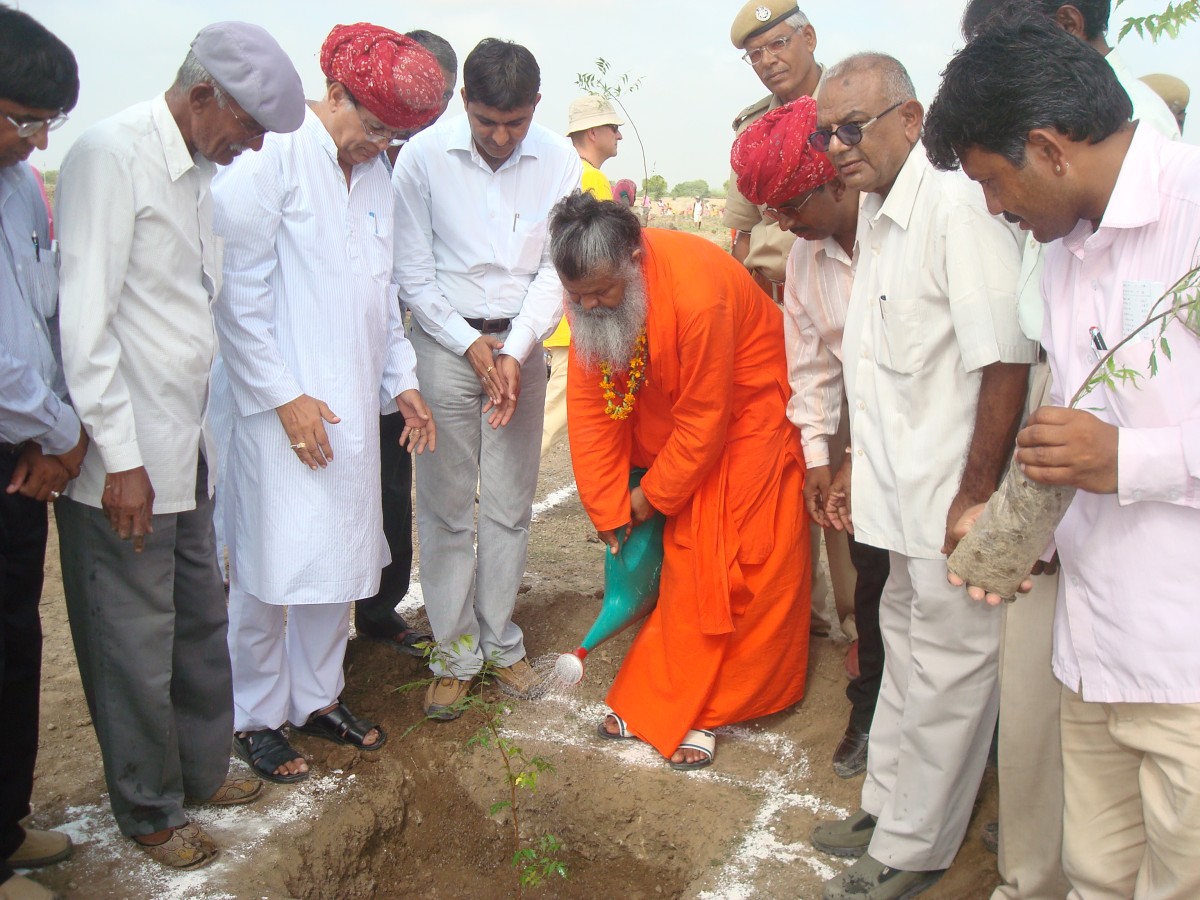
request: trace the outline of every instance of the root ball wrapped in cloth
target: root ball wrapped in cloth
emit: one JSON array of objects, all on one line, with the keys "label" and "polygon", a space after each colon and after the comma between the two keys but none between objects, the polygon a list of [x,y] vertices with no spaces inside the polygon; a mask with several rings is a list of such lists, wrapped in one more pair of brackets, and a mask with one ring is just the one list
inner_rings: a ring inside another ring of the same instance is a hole
[{"label": "root ball wrapped in cloth", "polygon": [[367,22],[351,25],[336,25],[326,39],[320,52],[320,66],[326,77],[343,85],[364,108],[389,128],[417,130],[439,114],[445,83],[441,69],[435,57],[417,42],[399,33]]},{"label": "root ball wrapped in cloth", "polygon": [[812,148],[807,139],[816,129],[816,100],[805,96],[770,111],[746,128],[737,138],[731,150],[731,166],[737,174],[737,186],[742,195],[755,204],[776,205],[806,193],[831,181],[837,173],[826,155]]}]

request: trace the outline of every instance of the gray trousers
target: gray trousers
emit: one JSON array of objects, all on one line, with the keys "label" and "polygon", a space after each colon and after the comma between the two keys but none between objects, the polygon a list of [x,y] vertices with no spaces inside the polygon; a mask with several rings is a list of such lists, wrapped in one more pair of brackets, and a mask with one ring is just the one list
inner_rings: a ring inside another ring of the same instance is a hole
[{"label": "gray trousers", "polygon": [[[547,373],[539,346],[521,368],[521,388],[516,411],[507,426],[493,430],[482,411],[487,398],[473,369],[463,356],[452,353],[414,324],[410,336],[416,353],[418,381],[437,424],[437,451],[415,456],[416,512],[420,550],[420,578],[427,615],[441,650],[432,667],[437,675],[450,674],[465,679],[479,671],[486,659],[507,667],[524,657],[523,634],[510,618],[527,561],[529,527],[538,477]],[[477,485],[479,498],[477,528],[475,522]],[[469,636],[469,646],[458,639]]]},{"label": "gray trousers", "polygon": [[64,498],[55,504],[66,602],[84,691],[100,746],[113,813],[121,832],[132,837],[187,823],[183,799],[208,799],[221,785],[228,771],[233,723],[233,709],[226,604],[214,550],[213,502],[207,495],[207,468],[200,458],[195,511],[153,516],[153,529],[141,554],[115,534],[102,510]]}]

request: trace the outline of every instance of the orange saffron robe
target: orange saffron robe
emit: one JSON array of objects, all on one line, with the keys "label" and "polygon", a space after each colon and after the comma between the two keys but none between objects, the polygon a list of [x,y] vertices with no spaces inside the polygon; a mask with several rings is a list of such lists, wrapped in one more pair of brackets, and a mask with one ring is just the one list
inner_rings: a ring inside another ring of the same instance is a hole
[{"label": "orange saffron robe", "polygon": [[[597,531],[617,529],[630,521],[628,474],[634,466],[648,469],[640,485],[651,504],[666,515],[662,583],[657,607],[642,625],[606,699],[635,733],[667,757],[673,754],[689,729],[714,727],[776,713],[803,698],[809,637],[811,568],[809,522],[802,495],[805,471],[799,433],[786,418],[789,390],[781,313],[736,260],[706,239],[672,230],[643,230],[643,267],[647,288],[648,374],[629,419],[617,422],[606,414],[598,369],[583,369],[572,348],[568,373],[568,410],[572,460],[581,499]],[[625,391],[624,372],[613,375],[619,402]]]}]

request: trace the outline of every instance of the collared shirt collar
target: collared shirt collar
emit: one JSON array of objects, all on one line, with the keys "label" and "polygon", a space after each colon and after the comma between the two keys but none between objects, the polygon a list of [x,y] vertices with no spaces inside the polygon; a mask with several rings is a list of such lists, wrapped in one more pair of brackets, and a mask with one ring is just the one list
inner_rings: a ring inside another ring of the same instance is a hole
[{"label": "collared shirt collar", "polygon": [[874,224],[885,214],[903,229],[907,230],[916,202],[920,187],[930,167],[922,146],[919,142],[912,149],[896,178],[886,198],[882,198],[876,193],[871,193],[862,201],[862,213]]},{"label": "collared shirt collar", "polygon": [[851,256],[844,251],[833,235],[822,240],[817,250],[817,254],[823,254],[828,258],[835,261],[841,262],[847,266],[852,265],[852,261]]},{"label": "collared shirt collar", "polygon": [[1133,138],[1121,166],[1112,192],[1098,228],[1093,231],[1090,220],[1081,220],[1072,232],[1063,239],[1065,247],[1077,257],[1083,258],[1088,251],[1098,246],[1107,246],[1109,237],[1103,233],[1110,229],[1135,229],[1156,221],[1161,217],[1161,200],[1159,187],[1161,168],[1155,145],[1164,139],[1149,126],[1137,125]]},{"label": "collared shirt collar", "polygon": [[[447,152],[466,152],[476,164],[491,169],[491,167],[478,151],[471,134],[468,115],[464,114],[452,120],[449,139],[447,143]],[[516,163],[522,157],[538,158],[536,142],[531,139],[531,134],[527,133],[525,137],[508,158],[494,171],[498,172]]]},{"label": "collared shirt collar", "polygon": [[162,146],[165,160],[172,181],[176,181],[193,168],[206,169],[211,172],[216,167],[197,153],[195,157],[189,152],[181,131],[168,106],[164,95],[159,95],[151,102],[151,113],[155,128]]}]

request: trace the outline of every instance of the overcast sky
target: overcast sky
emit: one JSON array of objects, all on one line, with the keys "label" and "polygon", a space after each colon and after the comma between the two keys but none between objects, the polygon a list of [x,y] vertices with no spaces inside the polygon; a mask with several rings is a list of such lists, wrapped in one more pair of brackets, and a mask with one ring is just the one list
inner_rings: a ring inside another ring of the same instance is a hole
[{"label": "overcast sky", "polygon": [[[341,0],[337,2],[194,0],[8,0],[41,21],[73,49],[81,66],[81,98],[67,125],[52,134],[48,152],[35,152],[30,162],[42,169],[56,169],[69,145],[88,125],[166,89],[197,30],[214,21],[242,18],[265,26],[292,57],[310,98],[321,96],[324,84],[316,58],[321,42],[334,24],[367,21],[402,31],[425,28],[451,41],[461,60],[481,38],[493,36],[525,44],[538,59],[542,72],[542,100],[536,120],[557,131],[565,129],[567,104],[577,94],[576,73],[593,69],[595,58],[606,57],[615,72],[643,78],[641,89],[624,98],[629,115],[640,131],[651,173],[661,173],[670,184],[701,177],[717,188],[727,179],[732,117],[766,92],[729,41],[729,29],[741,0],[606,0],[587,4],[565,0],[427,0],[424,4],[389,0]],[[958,21],[966,0],[926,0],[906,4],[877,0],[801,3],[818,33],[817,59],[828,65],[853,52],[871,50],[891,53],[908,67],[923,103],[933,98],[942,66],[959,46]],[[1191,25],[1180,40],[1153,45],[1132,35],[1119,46],[1135,73],[1166,72],[1182,78],[1200,93],[1200,25]],[[620,155],[604,167],[609,178],[631,177],[640,184],[643,170],[632,128],[626,127]],[[1129,0],[1113,14],[1113,40],[1124,17],[1161,11],[1167,0]],[[1184,136],[1190,143],[1200,143],[1200,111]],[[456,99],[449,113],[462,110]]]}]

